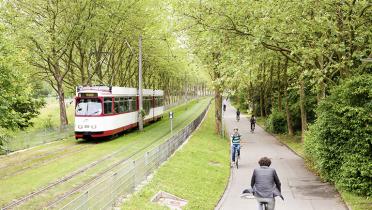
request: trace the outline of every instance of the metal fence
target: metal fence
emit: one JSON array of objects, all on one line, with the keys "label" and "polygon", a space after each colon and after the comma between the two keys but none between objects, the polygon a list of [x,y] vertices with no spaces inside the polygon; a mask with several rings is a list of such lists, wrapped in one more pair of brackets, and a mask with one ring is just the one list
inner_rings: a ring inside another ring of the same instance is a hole
[{"label": "metal fence", "polygon": [[19,132],[17,135],[13,136],[8,136],[5,140],[4,147],[5,153],[7,153],[28,148],[36,146],[54,141],[61,140],[73,135],[74,126],[72,125],[71,125],[67,127],[62,131],[61,132],[59,128],[54,128],[42,129],[29,132],[25,131]]},{"label": "metal fence", "polygon": [[170,157],[180,145],[182,145],[185,141],[201,122],[205,115],[209,106],[198,117],[187,126],[160,145],[150,149],[144,153],[138,154],[137,158],[132,158],[127,160],[111,171],[98,178],[84,190],[76,193],[55,204],[49,208],[72,209],[110,209],[115,206],[115,202],[120,197],[124,197],[134,192],[136,186],[137,186],[142,182],[162,163]]}]

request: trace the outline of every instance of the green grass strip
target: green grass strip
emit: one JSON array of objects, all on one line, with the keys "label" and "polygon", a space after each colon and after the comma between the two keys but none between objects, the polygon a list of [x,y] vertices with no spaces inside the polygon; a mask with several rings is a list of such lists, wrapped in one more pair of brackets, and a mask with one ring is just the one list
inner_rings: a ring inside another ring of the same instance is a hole
[{"label": "green grass strip", "polygon": [[205,120],[202,125],[193,135],[186,145],[172,157],[162,166],[158,170],[149,184],[123,204],[122,209],[169,209],[149,201],[158,191],[165,191],[187,200],[188,204],[182,209],[213,209],[223,193],[228,181],[229,173],[229,158],[228,141],[221,138],[214,133],[214,107],[212,104]]}]

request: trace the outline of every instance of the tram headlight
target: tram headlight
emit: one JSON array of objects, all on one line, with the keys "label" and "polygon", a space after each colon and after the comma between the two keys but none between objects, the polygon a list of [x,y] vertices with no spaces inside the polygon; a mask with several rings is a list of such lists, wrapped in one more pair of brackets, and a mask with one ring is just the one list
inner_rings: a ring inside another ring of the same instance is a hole
[{"label": "tram headlight", "polygon": [[91,125],[92,130],[93,129],[96,129],[98,127],[95,125]]},{"label": "tram headlight", "polygon": [[82,125],[78,125],[78,128],[81,129],[84,127]]}]

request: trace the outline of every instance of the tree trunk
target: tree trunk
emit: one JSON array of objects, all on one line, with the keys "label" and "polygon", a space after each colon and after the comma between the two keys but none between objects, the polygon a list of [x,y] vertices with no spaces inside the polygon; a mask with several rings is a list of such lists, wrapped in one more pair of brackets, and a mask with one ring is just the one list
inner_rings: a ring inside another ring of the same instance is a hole
[{"label": "tree trunk", "polygon": [[264,107],[263,102],[263,91],[261,86],[260,97],[260,116],[263,117],[264,115],[264,108],[263,105]]},{"label": "tree trunk", "polygon": [[280,60],[278,59],[277,77],[278,83],[278,111],[281,112],[282,112],[282,93],[281,80],[280,76],[281,72]]},{"label": "tree trunk", "polygon": [[307,119],[305,105],[305,98],[304,83],[304,79],[302,75],[300,78],[300,88],[299,92],[300,96],[300,101],[301,119],[301,140],[303,143],[304,139],[305,131],[306,131],[307,127]]},{"label": "tree trunk", "polygon": [[58,97],[59,102],[60,112],[60,129],[61,131],[65,129],[68,124],[67,114],[66,111],[65,100],[64,91],[62,85],[62,81],[58,81],[57,88],[57,92],[59,99]]},{"label": "tree trunk", "polygon": [[215,91],[215,115],[216,123],[215,130],[216,134],[221,134],[222,126],[222,97],[220,92],[218,88],[216,88]]},{"label": "tree trunk", "polygon": [[286,117],[288,133],[291,136],[295,135],[294,134],[292,123],[292,119],[291,114],[289,108],[289,107],[288,90],[287,92],[288,84],[288,78],[287,71],[288,63],[288,59],[286,59],[286,61],[284,71],[284,78],[285,84],[284,91],[285,103]]}]

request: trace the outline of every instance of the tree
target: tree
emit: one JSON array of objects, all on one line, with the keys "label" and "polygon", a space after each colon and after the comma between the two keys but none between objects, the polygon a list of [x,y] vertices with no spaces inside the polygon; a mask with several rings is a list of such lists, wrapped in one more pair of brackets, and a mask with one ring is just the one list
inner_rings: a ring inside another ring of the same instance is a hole
[{"label": "tree", "polygon": [[0,128],[14,129],[19,128],[25,128],[32,125],[31,119],[39,114],[38,110],[44,103],[42,99],[35,99],[33,96],[33,91],[32,72],[27,72],[28,66],[24,58],[24,53],[23,49],[13,47],[12,40],[6,38],[7,33],[2,25],[0,25],[0,100]]},{"label": "tree", "polygon": [[[144,64],[144,77],[145,87],[152,88],[166,88],[167,98],[171,95],[181,94],[181,90],[186,90],[190,83],[181,83],[180,80],[194,82],[195,74],[187,74],[189,62],[186,53],[181,48],[176,37],[169,34],[169,21],[170,11],[167,10],[166,5],[154,0],[137,1],[133,0],[123,2],[119,1],[89,0],[78,1],[58,0],[44,1],[40,0],[34,1],[6,1],[4,8],[4,20],[13,31],[20,43],[28,47],[30,54],[28,55],[29,61],[38,71],[38,76],[51,85],[58,95],[60,108],[60,123],[62,129],[68,124],[64,102],[65,92],[73,94],[77,85],[92,85],[97,84],[127,86],[138,86],[137,59],[138,37],[141,33],[144,38],[143,50]],[[164,84],[167,80],[172,81],[173,87]]]}]

